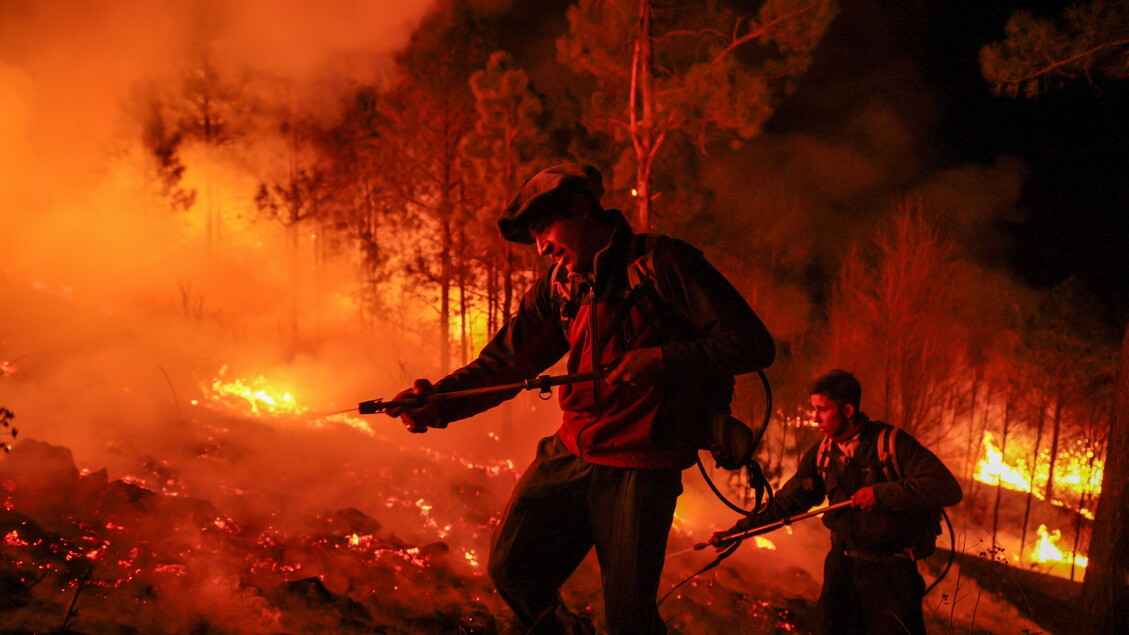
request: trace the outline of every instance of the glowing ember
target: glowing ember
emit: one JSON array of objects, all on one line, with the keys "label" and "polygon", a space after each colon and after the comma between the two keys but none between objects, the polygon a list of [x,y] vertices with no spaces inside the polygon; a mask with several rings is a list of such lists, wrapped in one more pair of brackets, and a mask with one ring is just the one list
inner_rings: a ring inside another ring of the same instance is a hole
[{"label": "glowing ember", "polygon": [[[1031,553],[1032,561],[1040,563],[1070,563],[1070,558],[1064,554],[1057,544],[1061,537],[1061,531],[1057,529],[1049,533],[1045,525],[1040,525],[1038,529],[1039,539]],[[1073,558],[1074,565],[1078,567],[1086,567],[1088,563],[1088,557],[1076,553]]]},{"label": "glowing ember", "polygon": [[4,544],[8,546],[28,546],[29,543],[23,540],[19,536],[18,531],[14,530],[6,534],[4,540]]}]

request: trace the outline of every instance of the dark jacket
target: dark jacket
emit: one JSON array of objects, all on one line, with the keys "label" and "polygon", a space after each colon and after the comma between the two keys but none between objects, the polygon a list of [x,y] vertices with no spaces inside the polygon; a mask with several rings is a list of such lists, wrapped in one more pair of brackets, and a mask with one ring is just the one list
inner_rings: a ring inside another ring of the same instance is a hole
[{"label": "dark jacket", "polygon": [[846,501],[863,486],[873,486],[878,505],[876,509],[866,512],[850,506],[823,514],[823,522],[833,533],[833,542],[845,549],[880,555],[898,554],[911,547],[920,555],[928,555],[938,532],[941,508],[957,504],[962,498],[962,488],[944,463],[908,433],[899,430],[895,438],[895,456],[901,478],[888,479],[878,456],[877,437],[886,424],[870,420],[860,413],[863,420],[854,458],[846,457],[837,444],[830,444],[825,476],[818,467],[820,443],[815,444],[805,453],[794,476],[787,481],[764,512],[739,522],[735,528],[743,530],[777,521],[806,511],[827,499],[830,505]]},{"label": "dark jacket", "polygon": [[[734,376],[771,365],[776,353],[772,337],[744,299],[696,249],[676,239],[633,234],[619,210],[606,210],[617,224],[610,243],[596,256],[593,276],[568,278],[564,270],[554,267],[540,277],[522,299],[517,313],[493,338],[474,361],[436,383],[439,392],[523,381],[542,373],[567,353],[567,373],[583,373],[615,363],[627,350],[661,345],[666,372],[655,386],[609,385],[603,380],[562,386],[558,395],[564,418],[558,435],[569,450],[592,463],[634,468],[683,469],[693,463],[704,430],[712,415],[729,412]],[[615,317],[631,287],[626,269],[647,253],[658,302],[633,301],[623,320]],[[471,416],[511,398],[517,392],[442,403],[440,417],[447,422]]]}]

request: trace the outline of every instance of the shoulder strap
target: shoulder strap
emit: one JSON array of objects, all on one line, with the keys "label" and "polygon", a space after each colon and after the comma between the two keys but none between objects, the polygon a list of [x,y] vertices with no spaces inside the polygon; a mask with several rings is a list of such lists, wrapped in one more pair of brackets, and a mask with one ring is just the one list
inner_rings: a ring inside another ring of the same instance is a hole
[{"label": "shoulder strap", "polygon": [[900,480],[902,477],[896,454],[896,439],[898,431],[896,427],[886,424],[880,432],[877,441],[877,447],[878,457],[884,473],[888,481]]},{"label": "shoulder strap", "polygon": [[824,437],[820,444],[817,454],[816,461],[816,468],[821,477],[825,479],[829,469],[831,459],[830,456],[830,450],[832,439],[828,437]]},{"label": "shoulder strap", "polygon": [[652,257],[659,235],[646,234],[642,253],[628,264],[627,271],[628,290],[608,325],[603,328],[603,335],[594,347],[598,356],[630,313],[632,308],[638,306],[640,310],[647,314],[651,313],[661,305],[661,299],[656,289],[656,284],[653,276]]},{"label": "shoulder strap", "polygon": [[642,253],[629,264],[627,273],[629,289],[634,289],[640,286],[643,281],[651,278],[653,274],[653,254],[660,236],[653,234],[646,234]]},{"label": "shoulder strap", "polygon": [[550,282],[552,293],[557,301],[562,330],[567,333],[570,320],[575,317],[579,304],[579,298],[572,298],[572,291],[567,281],[567,273],[562,281],[561,276],[564,267],[560,262],[553,266],[550,275]]}]

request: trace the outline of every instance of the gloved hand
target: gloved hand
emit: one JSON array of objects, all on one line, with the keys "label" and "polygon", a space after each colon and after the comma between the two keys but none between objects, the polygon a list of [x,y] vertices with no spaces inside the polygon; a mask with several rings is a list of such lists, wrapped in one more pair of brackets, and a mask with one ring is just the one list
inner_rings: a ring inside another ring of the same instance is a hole
[{"label": "gloved hand", "polygon": [[708,542],[711,545],[718,551],[720,551],[729,546],[728,543],[723,546],[722,542],[726,537],[738,530],[735,526],[734,528],[726,531],[719,531],[714,533]]},{"label": "gloved hand", "polygon": [[755,516],[741,518],[734,526],[727,530],[715,532],[707,543],[713,546],[717,551],[721,551],[731,545],[731,542],[722,542],[728,537],[748,530],[756,527]]},{"label": "gloved hand", "polygon": [[406,400],[415,399],[420,405],[416,407],[399,407],[389,408],[384,412],[391,417],[400,417],[407,430],[414,433],[424,433],[430,428],[445,428],[447,424],[439,418],[436,402],[428,400],[434,393],[434,388],[428,379],[416,379],[412,387],[404,390],[394,396],[393,400]]},{"label": "gloved hand", "polygon": [[878,503],[872,486],[867,486],[858,490],[851,498],[852,506],[867,511],[873,510],[877,507]]}]

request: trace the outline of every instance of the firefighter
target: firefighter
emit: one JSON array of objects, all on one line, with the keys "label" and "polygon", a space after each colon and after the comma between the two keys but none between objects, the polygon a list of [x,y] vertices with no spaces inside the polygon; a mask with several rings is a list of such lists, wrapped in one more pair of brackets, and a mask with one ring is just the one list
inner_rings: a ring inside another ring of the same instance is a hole
[{"label": "firefighter", "polygon": [[776,522],[810,509],[827,499],[831,505],[850,500],[851,505],[823,514],[823,522],[831,531],[831,548],[825,559],[824,581],[819,602],[823,632],[830,634],[924,634],[922,603],[925,586],[916,561],[933,552],[943,507],[954,505],[962,499],[961,486],[945,465],[908,433],[868,418],[860,409],[862,389],[854,374],[836,369],[816,380],[810,389],[813,418],[824,438],[805,453],[794,476],[783,486],[763,512],[738,522],[731,530],[715,533],[710,542],[722,546],[725,536]]},{"label": "firefighter", "polygon": [[569,374],[611,369],[605,379],[563,386],[558,394],[563,421],[555,434],[540,440],[533,463],[524,471],[493,538],[488,569],[498,591],[530,633],[566,633],[577,627],[576,616],[563,605],[559,589],[594,546],[600,567],[608,634],[643,635],[667,631],[657,611],[656,596],[676,500],[682,491],[681,471],[694,464],[699,442],[713,416],[728,412],[735,376],[769,366],[775,357],[774,343],[765,326],[731,284],[691,245],[667,237],[633,233],[620,210],[602,208],[602,176],[595,167],[583,163],[550,167],[525,182],[497,221],[502,234],[508,241],[535,245],[539,254],[555,262],[522,298],[515,316],[497,332],[475,360],[433,384],[421,379],[395,399],[417,399],[421,408],[389,408],[414,433],[442,427],[495,406],[519,392],[456,400],[426,401],[430,394],[517,382],[536,376],[565,356]]}]

